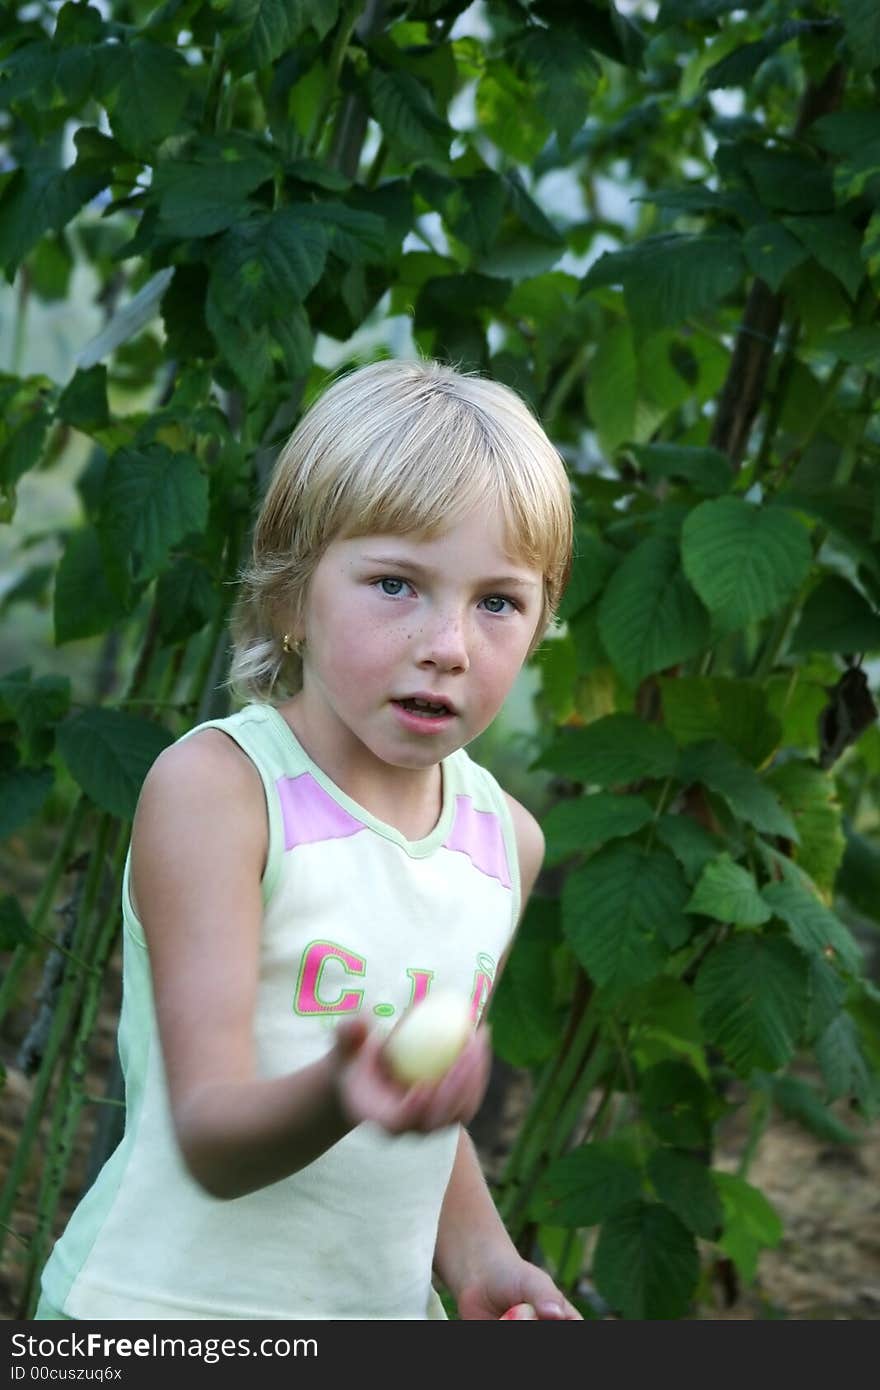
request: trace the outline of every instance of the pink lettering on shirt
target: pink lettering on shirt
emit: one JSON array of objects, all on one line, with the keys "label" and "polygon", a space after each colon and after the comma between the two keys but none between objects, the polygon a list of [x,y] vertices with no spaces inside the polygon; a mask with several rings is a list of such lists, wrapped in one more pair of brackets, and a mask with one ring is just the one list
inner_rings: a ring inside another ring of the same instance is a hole
[{"label": "pink lettering on shirt", "polygon": [[342,990],[334,1000],[327,1000],[320,998],[320,985],[325,968],[329,960],[341,961],[345,974],[364,975],[366,966],[364,959],[331,942],[312,942],[304,953],[295,995],[294,1012],[306,1015],[355,1012],[359,1009],[364,990]]}]

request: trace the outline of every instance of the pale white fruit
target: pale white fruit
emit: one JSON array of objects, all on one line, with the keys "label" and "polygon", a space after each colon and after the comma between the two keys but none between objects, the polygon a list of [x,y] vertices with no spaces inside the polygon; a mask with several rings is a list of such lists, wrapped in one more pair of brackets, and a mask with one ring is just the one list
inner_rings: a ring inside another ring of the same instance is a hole
[{"label": "pale white fruit", "polygon": [[385,1045],[385,1053],[390,1068],[397,1079],[407,1084],[423,1081],[436,1081],[448,1070],[463,1048],[472,1030],[469,1000],[450,990],[435,990],[409,1011],[390,1035]]}]

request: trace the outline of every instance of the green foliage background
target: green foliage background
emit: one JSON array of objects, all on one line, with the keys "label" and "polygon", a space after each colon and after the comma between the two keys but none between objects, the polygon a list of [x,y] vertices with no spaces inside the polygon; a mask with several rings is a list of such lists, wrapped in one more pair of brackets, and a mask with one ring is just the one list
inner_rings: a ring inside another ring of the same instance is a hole
[{"label": "green foliage background", "polygon": [[[609,0],[368,0],[124,0],[110,4],[7,4],[0,14],[0,262],[17,299],[0,378],[0,507],[15,536],[17,492],[27,473],[76,466],[79,517],[57,533],[57,562],[31,562],[32,536],[15,551],[15,577],[1,592],[5,620],[50,603],[57,646],[95,656],[95,697],[24,665],[0,675],[0,829],[7,838],[46,834],[55,854],[31,903],[0,899],[0,943],[8,953],[0,1011],[22,1006],[42,958],[51,981],[29,1049],[34,1095],[0,1200],[0,1233],[14,1232],[21,1185],[39,1175],[38,1225],[17,1242],[22,1310],[32,1307],[86,1097],[83,1082],[118,924],[119,879],[140,781],[159,750],[196,721],[225,712],[226,621],[253,516],[277,447],[336,362],[413,349],[478,369],[512,385],[531,402],[569,462],[577,512],[577,557],[560,630],[535,656],[538,725],[529,766],[544,777],[549,883],[533,900],[492,1010],[498,1054],[535,1074],[535,1098],[495,1194],[512,1234],[579,1298],[584,1270],[606,1306],[627,1319],[688,1317],[720,1259],[751,1281],[761,1249],[780,1240],[778,1217],[747,1175],[760,1128],[777,1109],[841,1144],[857,1144],[880,1099],[880,995],[872,977],[880,884],[877,816],[880,743],[870,683],[880,645],[880,435],[875,410],[880,353],[880,12],[872,0],[672,0],[615,7]],[[87,266],[105,322],[66,381],[22,372],[30,304],[67,301]],[[716,1126],[745,1095],[756,1118],[738,1175],[712,1168]],[[68,891],[57,940],[49,914]]]}]

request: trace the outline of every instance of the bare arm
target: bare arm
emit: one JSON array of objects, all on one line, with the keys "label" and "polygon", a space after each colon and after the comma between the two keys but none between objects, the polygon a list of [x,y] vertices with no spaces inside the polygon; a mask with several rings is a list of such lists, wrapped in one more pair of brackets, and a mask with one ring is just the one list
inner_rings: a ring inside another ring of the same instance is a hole
[{"label": "bare arm", "polygon": [[[507,1309],[519,1303],[532,1303],[541,1318],[575,1320],[580,1316],[556,1288],[547,1273],[522,1259],[510,1238],[493,1203],[470,1136],[462,1130],[452,1172],[441,1211],[433,1267],[456,1300],[462,1319],[500,1318]],[[520,867],[522,916],[543,861],[545,846],[543,833],[534,817],[512,797],[505,793],[513,817]],[[499,970],[499,977],[510,951],[508,947]]]},{"label": "bare arm", "polygon": [[262,906],[260,883],[267,855],[268,833],[263,787],[251,761],[220,730],[206,730],[164,751],[144,782],[132,834],[131,885],[150,956],[157,1016],[175,1131],[185,1161],[194,1178],[215,1197],[237,1197],[280,1180],[307,1165],[365,1119],[373,1119],[391,1132],[424,1131],[471,1117],[481,1097],[489,1064],[484,1037],[474,1037],[449,1075],[436,1085],[405,1089],[390,1079],[380,1057],[380,1038],[359,1021],[339,1026],[336,1045],[318,1062],[269,1080],[257,1074],[253,1022],[257,993]]}]

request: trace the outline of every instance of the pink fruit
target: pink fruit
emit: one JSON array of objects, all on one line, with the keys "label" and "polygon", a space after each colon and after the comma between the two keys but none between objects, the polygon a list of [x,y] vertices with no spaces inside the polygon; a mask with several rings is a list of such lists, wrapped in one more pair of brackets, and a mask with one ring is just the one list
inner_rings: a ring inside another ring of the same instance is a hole
[{"label": "pink fruit", "polygon": [[520,1303],[511,1307],[503,1314],[499,1320],[537,1320],[537,1314],[533,1305],[526,1303]]}]

